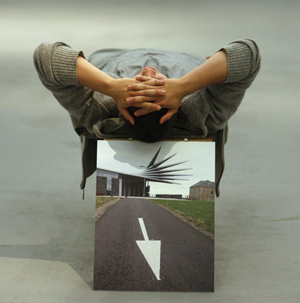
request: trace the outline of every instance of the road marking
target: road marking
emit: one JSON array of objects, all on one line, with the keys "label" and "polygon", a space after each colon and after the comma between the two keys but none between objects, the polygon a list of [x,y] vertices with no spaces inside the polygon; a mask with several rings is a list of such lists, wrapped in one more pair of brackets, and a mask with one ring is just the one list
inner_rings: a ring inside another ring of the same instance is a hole
[{"label": "road marking", "polygon": [[145,240],[137,240],[136,242],[138,246],[143,254],[150,267],[157,279],[158,280],[160,280],[160,265],[161,245],[161,241],[159,240],[149,240],[149,239],[145,226],[143,219],[144,218],[138,218],[142,233]]},{"label": "road marking", "polygon": [[144,239],[147,241],[149,241],[149,240],[145,226],[143,219],[144,218],[138,218],[140,224]]}]

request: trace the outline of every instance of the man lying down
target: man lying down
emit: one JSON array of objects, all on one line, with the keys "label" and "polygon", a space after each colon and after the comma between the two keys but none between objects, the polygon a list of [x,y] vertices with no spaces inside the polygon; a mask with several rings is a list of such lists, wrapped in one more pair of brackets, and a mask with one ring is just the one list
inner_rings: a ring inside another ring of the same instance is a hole
[{"label": "man lying down", "polygon": [[145,142],[154,142],[169,138],[189,137],[198,138],[213,137],[216,142],[216,192],[219,197],[219,184],[224,168],[224,147],[227,137],[227,127],[228,121],[238,108],[246,92],[259,72],[261,61],[258,46],[253,40],[244,39],[232,42],[220,49],[210,57],[204,58],[193,54],[144,48],[131,50],[121,49],[105,49],[97,51],[86,60],[83,52],[74,49],[62,42],[44,43],[38,46],[34,53],[34,64],[40,79],[44,86],[51,91],[60,104],[69,112],[74,129],[81,139],[83,145],[83,179],[80,186],[83,190],[87,179],[96,169],[96,145],[97,139],[117,137],[118,138],[130,137]]}]

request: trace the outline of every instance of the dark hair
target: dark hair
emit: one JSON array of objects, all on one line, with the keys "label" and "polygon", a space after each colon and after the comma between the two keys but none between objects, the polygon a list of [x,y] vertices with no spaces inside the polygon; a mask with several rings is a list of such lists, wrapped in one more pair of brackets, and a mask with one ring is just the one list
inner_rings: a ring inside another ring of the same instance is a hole
[{"label": "dark hair", "polygon": [[172,130],[174,126],[176,119],[176,113],[170,119],[166,121],[162,124],[159,123],[160,118],[169,110],[163,107],[160,111],[155,111],[145,115],[139,116],[134,116],[134,112],[140,108],[134,107],[129,107],[128,109],[129,113],[133,116],[135,120],[135,124],[133,125],[127,120],[125,120],[125,123],[127,130],[132,138],[140,141],[152,143],[165,139]]}]

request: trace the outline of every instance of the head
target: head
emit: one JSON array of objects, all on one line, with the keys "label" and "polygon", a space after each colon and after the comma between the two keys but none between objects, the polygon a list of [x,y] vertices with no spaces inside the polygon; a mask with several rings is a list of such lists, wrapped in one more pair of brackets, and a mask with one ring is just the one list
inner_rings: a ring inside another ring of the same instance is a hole
[{"label": "head", "polygon": [[[129,121],[125,120],[125,123],[127,130],[132,137],[140,141],[152,143],[165,139],[172,130],[174,126],[176,119],[176,115],[173,115],[172,118],[166,121],[162,124],[159,123],[161,117],[167,112],[167,108],[163,108],[159,111],[155,111],[143,116],[134,116],[134,112],[140,108],[134,107],[129,107],[128,109],[129,113],[133,116],[135,120],[135,124],[133,126]],[[167,77],[161,73],[154,67],[148,66],[141,71],[137,76],[142,76],[149,77],[155,79],[167,79]]]},{"label": "head", "polygon": [[134,112],[140,108],[134,107],[129,107],[128,109],[129,113],[133,116],[135,120],[135,124],[133,125],[127,120],[125,120],[125,124],[128,132],[132,137],[134,139],[145,142],[151,143],[163,140],[170,134],[174,126],[176,119],[176,114],[172,116],[172,118],[166,121],[162,124],[159,123],[160,118],[166,113],[168,109],[164,108],[158,111],[155,111],[145,115],[139,116],[134,116]]}]

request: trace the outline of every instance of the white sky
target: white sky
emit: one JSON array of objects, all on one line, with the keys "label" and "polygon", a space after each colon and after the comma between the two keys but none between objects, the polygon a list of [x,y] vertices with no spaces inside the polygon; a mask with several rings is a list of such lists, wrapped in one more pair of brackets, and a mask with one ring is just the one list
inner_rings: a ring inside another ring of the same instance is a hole
[{"label": "white sky", "polygon": [[155,162],[156,163],[176,153],[177,154],[162,165],[168,165],[184,161],[189,161],[171,168],[175,169],[186,168],[192,168],[192,169],[176,173],[181,174],[192,174],[192,176],[181,177],[189,181],[174,181],[182,185],[150,182],[150,195],[161,194],[181,194],[185,196],[189,194],[189,187],[202,180],[208,180],[214,182],[215,174],[215,142],[200,142],[164,141],[150,144],[137,141],[117,140],[98,140],[97,167],[103,169],[120,173],[138,175],[145,169],[139,166],[147,166],[150,162],[158,150],[161,145],[161,150]]}]

